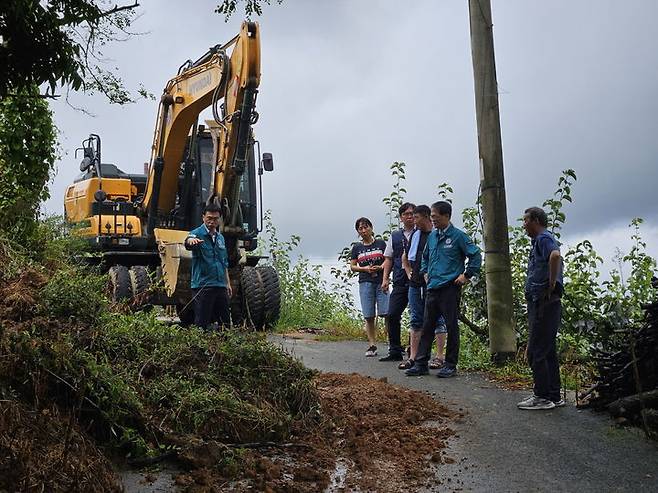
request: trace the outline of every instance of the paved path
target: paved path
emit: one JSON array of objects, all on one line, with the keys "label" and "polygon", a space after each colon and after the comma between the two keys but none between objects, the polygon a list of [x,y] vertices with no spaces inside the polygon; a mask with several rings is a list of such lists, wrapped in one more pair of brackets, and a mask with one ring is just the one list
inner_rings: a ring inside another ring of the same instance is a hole
[{"label": "paved path", "polygon": [[306,366],[323,371],[349,373],[353,372],[378,378],[385,377],[392,383],[432,393],[436,399],[454,409],[466,411],[466,418],[455,426],[457,436],[449,443],[449,455],[456,460],[455,464],[441,466],[439,477],[443,483],[436,491],[456,490],[485,492],[568,491],[572,492],[647,491],[658,492],[658,444],[646,441],[637,430],[617,429],[607,416],[586,410],[580,411],[571,404],[564,408],[541,412],[518,411],[515,404],[529,393],[502,389],[477,374],[461,374],[451,379],[437,379],[434,375],[412,378],[404,376],[395,363],[384,363],[363,356],[365,347],[363,342],[321,342],[272,336],[271,340],[302,360]]}]

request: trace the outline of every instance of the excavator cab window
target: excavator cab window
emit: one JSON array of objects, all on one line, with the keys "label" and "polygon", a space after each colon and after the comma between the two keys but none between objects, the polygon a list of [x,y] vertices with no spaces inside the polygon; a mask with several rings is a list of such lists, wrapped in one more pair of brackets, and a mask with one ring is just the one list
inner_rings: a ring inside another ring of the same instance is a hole
[{"label": "excavator cab window", "polygon": [[246,237],[252,238],[256,236],[258,232],[257,215],[257,199],[256,176],[256,165],[254,149],[252,144],[249,149],[248,158],[248,164],[240,180],[240,186],[239,197],[243,223],[243,228],[246,232]]},{"label": "excavator cab window", "polygon": [[209,197],[212,191],[213,165],[213,145],[212,138],[203,136],[197,140],[200,166],[200,184],[201,202],[205,203]]}]

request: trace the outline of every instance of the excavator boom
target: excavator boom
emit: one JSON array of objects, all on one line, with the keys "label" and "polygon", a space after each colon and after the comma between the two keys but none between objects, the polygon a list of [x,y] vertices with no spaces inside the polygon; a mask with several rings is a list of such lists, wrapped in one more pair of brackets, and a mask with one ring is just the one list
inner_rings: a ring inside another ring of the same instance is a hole
[{"label": "excavator boom", "polygon": [[[217,148],[214,178],[214,191],[216,198],[235,209],[237,198],[236,184],[245,167],[250,128],[255,119],[254,105],[260,80],[260,49],[259,28],[257,23],[243,22],[239,35],[225,45],[212,48],[208,53],[195,62],[183,67],[179,74],[168,82],[161,98],[155,130],[145,195],[141,205],[142,212],[149,217],[147,232],[152,234],[160,219],[169,215],[175,206],[180,166],[190,130],[204,109],[213,106],[213,114],[220,129]],[[223,110],[220,115],[218,104],[223,99]],[[232,47],[230,58],[226,51]]]}]

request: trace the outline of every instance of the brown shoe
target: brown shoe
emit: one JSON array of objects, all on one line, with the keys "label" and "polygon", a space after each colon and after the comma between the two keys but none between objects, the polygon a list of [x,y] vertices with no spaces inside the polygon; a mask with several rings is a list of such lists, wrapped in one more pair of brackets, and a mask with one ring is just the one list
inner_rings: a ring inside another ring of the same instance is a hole
[{"label": "brown shoe", "polygon": [[403,370],[409,369],[410,368],[414,366],[414,361],[411,359],[407,359],[407,360],[402,362],[398,365],[398,369]]},{"label": "brown shoe", "polygon": [[429,364],[429,368],[432,369],[438,369],[443,368],[445,363],[444,360],[437,358],[433,358]]}]

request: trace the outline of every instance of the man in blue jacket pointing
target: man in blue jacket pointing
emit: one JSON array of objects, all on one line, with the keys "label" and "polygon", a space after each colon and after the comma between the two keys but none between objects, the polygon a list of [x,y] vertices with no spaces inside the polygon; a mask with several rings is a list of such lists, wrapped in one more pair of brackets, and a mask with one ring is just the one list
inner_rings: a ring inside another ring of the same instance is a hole
[{"label": "man in blue jacket pointing", "polygon": [[210,204],[205,207],[203,215],[203,224],[189,233],[184,243],[187,250],[191,250],[193,255],[191,287],[194,293],[194,324],[206,330],[213,321],[218,321],[222,327],[230,327],[230,318],[229,299],[232,295],[228,266],[228,258],[226,246],[223,236],[218,230],[221,208],[215,204]]},{"label": "man in blue jacket pointing", "polygon": [[444,318],[447,328],[447,338],[445,364],[436,375],[441,378],[451,377],[456,374],[459,351],[459,337],[458,319],[461,288],[469,282],[471,278],[479,273],[482,260],[480,250],[466,234],[452,225],[451,220],[452,206],[449,202],[439,201],[431,206],[431,219],[435,230],[430,233],[423,253],[420,272],[425,276],[427,287],[423,328],[418,350],[418,356],[413,367],[406,371],[407,376],[416,376],[428,374],[428,361],[435,330],[436,321],[441,314]]}]

